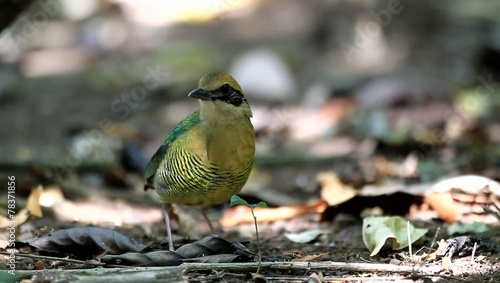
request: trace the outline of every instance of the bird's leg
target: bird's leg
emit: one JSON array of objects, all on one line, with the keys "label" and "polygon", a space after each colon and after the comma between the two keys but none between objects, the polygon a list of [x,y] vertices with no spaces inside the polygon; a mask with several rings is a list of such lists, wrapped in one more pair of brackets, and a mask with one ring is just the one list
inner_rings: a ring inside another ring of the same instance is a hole
[{"label": "bird's leg", "polygon": [[165,219],[167,233],[169,248],[170,251],[174,251],[174,247],[173,243],[171,227],[170,218],[169,213],[170,215],[170,211],[171,205],[169,204],[163,204],[163,209],[164,221]]},{"label": "bird's leg", "polygon": [[206,212],[205,208],[200,208],[200,210],[203,216],[209,227],[212,234],[215,234],[215,230]]}]

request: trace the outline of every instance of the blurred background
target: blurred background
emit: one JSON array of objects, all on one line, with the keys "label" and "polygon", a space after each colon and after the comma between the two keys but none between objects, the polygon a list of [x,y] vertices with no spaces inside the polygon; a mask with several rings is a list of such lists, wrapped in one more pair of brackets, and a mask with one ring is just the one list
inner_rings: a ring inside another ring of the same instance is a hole
[{"label": "blurred background", "polygon": [[[91,193],[134,202],[153,202],[142,198],[142,169],[173,127],[198,107],[198,101],[187,98],[187,93],[195,88],[200,77],[208,72],[223,70],[233,75],[241,85],[253,110],[258,145],[254,171],[243,193],[277,206],[320,198],[320,187],[333,178],[358,189],[371,183],[381,187],[395,183],[424,183],[462,174],[474,174],[500,180],[500,1],[357,1],[323,0],[318,1],[278,0],[274,1],[242,0],[133,1],[127,0],[54,0],[50,1],[26,1],[27,5],[2,0],[0,48],[0,167],[2,175],[17,175],[18,193],[27,195],[34,185],[56,186],[69,198]],[[161,218],[158,210],[155,219]]]}]

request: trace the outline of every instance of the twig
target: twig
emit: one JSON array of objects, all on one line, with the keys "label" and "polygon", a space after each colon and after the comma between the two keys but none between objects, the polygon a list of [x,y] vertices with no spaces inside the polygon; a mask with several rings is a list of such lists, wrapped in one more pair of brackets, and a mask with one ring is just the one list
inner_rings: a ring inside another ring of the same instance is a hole
[{"label": "twig", "polygon": [[411,261],[413,261],[412,246],[410,230],[410,223],[411,222],[407,221],[407,234],[408,240],[409,256]]},{"label": "twig", "polygon": [[[419,271],[425,273],[432,273],[440,271],[440,267],[430,268],[432,267],[414,266],[399,266],[387,264],[359,263],[331,262],[262,262],[262,268],[269,269],[296,270],[336,270],[360,272],[388,272],[411,273]],[[245,271],[254,269],[258,263],[216,263],[212,264],[198,263],[185,263],[181,265],[188,271],[216,270],[235,271]]]},{"label": "twig", "polygon": [[256,236],[258,248],[258,267],[256,273],[259,274],[262,266],[262,253],[260,244],[259,233],[257,223],[257,219],[254,213],[253,207],[252,209],[251,207],[251,212],[254,219],[255,230],[256,232]]},{"label": "twig", "polygon": [[[414,274],[419,271],[421,275],[433,276],[442,269],[440,266],[431,267],[419,266],[400,266],[389,264],[359,263],[333,262],[262,262],[261,264],[263,269],[288,270],[307,270],[311,271],[318,270],[325,270],[332,271],[337,270],[353,272],[381,272],[407,274]],[[170,268],[177,270],[181,269],[185,272],[216,270],[222,270],[226,272],[234,272],[251,271],[256,270],[258,262],[252,262],[250,263],[184,263],[179,266],[165,267],[149,267],[145,268],[137,267],[121,266],[121,270],[132,270],[136,271],[143,270],[153,271],[158,270],[163,270]],[[30,257],[40,258],[86,264],[91,265],[95,264],[84,261],[80,261],[71,259],[64,259],[51,257],[24,255]],[[16,253],[16,255],[22,256],[24,254]],[[116,270],[112,268],[105,270]],[[100,265],[104,265],[102,262]],[[112,267],[118,267],[116,265]],[[33,274],[37,272],[33,271]]]},{"label": "twig", "polygon": [[440,227],[438,227],[434,236],[433,240],[432,240],[430,248],[432,249],[434,245],[436,242],[437,237],[440,230]]},{"label": "twig", "polygon": [[[58,261],[87,265],[100,266],[110,266],[108,264],[92,260],[93,261],[86,261],[73,259],[56,257],[48,256],[36,255],[20,253],[15,253],[16,258],[17,257],[23,257],[40,259]],[[4,252],[0,251],[0,254],[6,255],[10,255],[12,254],[8,252]],[[124,266],[120,266],[118,267],[122,267]]]},{"label": "twig", "polygon": [[477,242],[474,242],[474,246],[472,252],[471,259],[471,263],[475,262],[474,261],[475,254],[477,247]]},{"label": "twig", "polygon": [[[277,281],[278,282],[308,282],[308,277],[300,276],[295,277],[293,276],[266,276],[265,279],[271,282]],[[403,282],[400,280],[408,278],[401,276],[380,276],[375,277],[363,277],[361,282],[397,282]],[[358,277],[343,277],[323,276],[321,282],[360,282],[362,278]],[[315,281],[310,281],[311,283]]]},{"label": "twig", "polygon": [[439,277],[445,279],[453,280],[454,282],[458,281],[465,282],[470,282],[468,281],[458,277],[445,275],[437,274],[415,274],[411,276],[408,278],[414,280],[420,278]]},{"label": "twig", "polygon": [[[186,272],[207,271],[224,271],[226,274],[233,271],[246,272],[253,272],[257,267],[257,262],[251,263],[227,263],[223,264],[215,263],[185,263],[179,266],[143,267],[101,268],[66,270],[16,270],[16,272],[23,276],[29,276],[47,274],[72,274],[72,282],[86,283],[123,282],[145,283],[160,282],[186,282],[183,277],[188,276]],[[436,277],[451,278],[453,277],[446,277],[436,274],[441,270],[440,266],[433,267],[411,266],[399,266],[388,264],[378,264],[335,262],[263,262],[261,267],[267,270],[286,270],[319,271],[325,270],[332,271],[337,270],[345,272],[369,272],[400,273],[394,278],[399,279],[401,275],[413,276],[411,278],[426,277]],[[346,277],[348,281],[357,281],[352,277]],[[453,278],[457,281],[464,281],[459,278]],[[347,281],[340,277],[338,281]],[[415,273],[420,271],[420,275]],[[358,282],[360,278],[356,278]]]}]

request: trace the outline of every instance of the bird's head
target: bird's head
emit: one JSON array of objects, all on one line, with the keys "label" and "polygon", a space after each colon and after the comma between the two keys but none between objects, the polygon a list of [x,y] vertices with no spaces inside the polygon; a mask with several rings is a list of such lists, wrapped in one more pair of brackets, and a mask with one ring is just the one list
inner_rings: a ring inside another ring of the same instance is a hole
[{"label": "bird's head", "polygon": [[200,116],[205,119],[211,119],[212,117],[218,119],[222,118],[227,119],[242,117],[252,118],[252,112],[240,86],[232,76],[223,72],[217,72],[213,73],[209,73],[200,79],[198,87],[189,93],[188,96],[194,98],[198,98],[200,101]]}]

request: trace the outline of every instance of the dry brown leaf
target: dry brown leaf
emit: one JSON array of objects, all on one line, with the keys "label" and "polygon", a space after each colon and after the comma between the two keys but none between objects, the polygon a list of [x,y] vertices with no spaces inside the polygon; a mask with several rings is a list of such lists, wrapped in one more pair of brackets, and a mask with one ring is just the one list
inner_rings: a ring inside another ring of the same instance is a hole
[{"label": "dry brown leaf", "polygon": [[27,200],[26,207],[18,211],[15,215],[14,219],[9,219],[3,216],[0,216],[0,228],[4,228],[13,225],[20,225],[24,223],[28,220],[31,215],[38,217],[42,217],[42,211],[39,202],[40,196],[43,190],[43,186],[38,186],[32,190]]},{"label": "dry brown leaf", "polygon": [[305,262],[307,262],[319,260],[323,258],[328,255],[329,255],[329,252],[323,252],[325,253],[321,253],[312,255],[307,255],[303,257],[293,259],[292,261]]},{"label": "dry brown leaf", "polygon": [[437,182],[432,188],[434,192],[443,192],[451,190],[459,190],[469,194],[476,195],[481,195],[490,192],[500,197],[500,184],[492,179],[486,177],[475,175],[464,175],[461,176],[450,178]]},{"label": "dry brown leaf", "polygon": [[[0,215],[0,228],[2,228],[9,227],[11,224],[11,220],[10,220],[6,217],[2,215]],[[0,247],[1,249],[1,244]]]},{"label": "dry brown leaf", "polygon": [[[315,203],[310,205],[305,205],[301,204],[284,206],[273,208],[266,208],[258,207],[254,209],[254,212],[258,222],[270,222],[280,220],[289,219],[302,216],[311,213],[321,213],[329,206],[324,200],[320,200]],[[220,221],[221,225],[225,227],[231,227],[243,223],[253,223],[254,221],[250,208],[243,206],[236,206],[226,211]]]},{"label": "dry brown leaf", "polygon": [[9,241],[7,240],[0,240],[0,249],[6,249],[8,247],[9,243]]},{"label": "dry brown leaf", "polygon": [[[476,218],[484,212],[482,206],[488,203],[497,203],[500,195],[500,184],[493,180],[482,176],[472,175],[465,175],[446,179],[432,183],[421,183],[408,185],[401,182],[388,182],[382,185],[375,185],[369,184],[364,186],[358,193],[359,196],[371,197],[383,195],[389,195],[398,192],[424,197],[424,201],[419,210],[426,211],[429,207],[438,213],[438,217],[448,222],[455,222],[463,216],[472,212]],[[480,221],[491,221],[491,219],[485,218]],[[415,212],[415,208],[411,211]]]},{"label": "dry brown leaf", "polygon": [[458,220],[459,214],[457,206],[452,196],[448,191],[443,193],[434,193],[428,194],[424,196],[424,202],[426,203],[433,209],[438,213],[440,219],[442,219],[448,222],[454,222]]},{"label": "dry brown leaf", "polygon": [[119,254],[127,252],[139,252],[144,249],[146,245],[132,239],[125,235],[110,229],[98,227],[78,227],[60,230],[35,238],[26,241],[29,245],[41,251],[62,254],[73,254],[84,258],[92,255],[96,255],[105,251],[109,254]]},{"label": "dry brown leaf", "polygon": [[35,216],[38,217],[42,217],[43,215],[40,205],[39,201],[41,195],[43,191],[43,187],[40,185],[33,189],[32,190],[27,200],[26,207],[30,214]]},{"label": "dry brown leaf", "polygon": [[15,219],[16,225],[19,225],[25,223],[29,218],[31,214],[30,213],[26,208],[23,208],[16,214]]},{"label": "dry brown leaf", "polygon": [[297,248],[293,248],[293,249],[283,251],[283,256],[288,260],[292,260],[306,256],[306,253],[301,249]]},{"label": "dry brown leaf", "polygon": [[167,250],[156,250],[148,252],[128,252],[116,255],[107,254],[102,258],[102,262],[116,264],[134,266],[172,266],[179,265],[183,262],[217,263],[240,262],[247,262],[251,260],[245,255],[235,254],[235,244],[219,237],[208,236],[200,240],[192,243],[185,244],[178,248],[175,252]]},{"label": "dry brown leaf", "polygon": [[322,172],[317,175],[316,179],[321,185],[321,198],[327,202],[331,206],[340,204],[352,198],[357,195],[357,191],[351,186],[345,184],[341,182],[337,175],[333,172]]},{"label": "dry brown leaf", "polygon": [[49,187],[44,187],[43,191],[40,196],[39,202],[41,206],[47,207],[51,207],[60,203],[64,202],[65,199],[60,187],[58,186],[51,186]]},{"label": "dry brown leaf", "polygon": [[22,224],[26,222],[30,216],[29,212],[25,207],[15,214],[15,216],[13,220],[9,219],[3,216],[0,217],[0,228],[3,228],[8,227],[12,225],[17,225],[15,226]]}]

